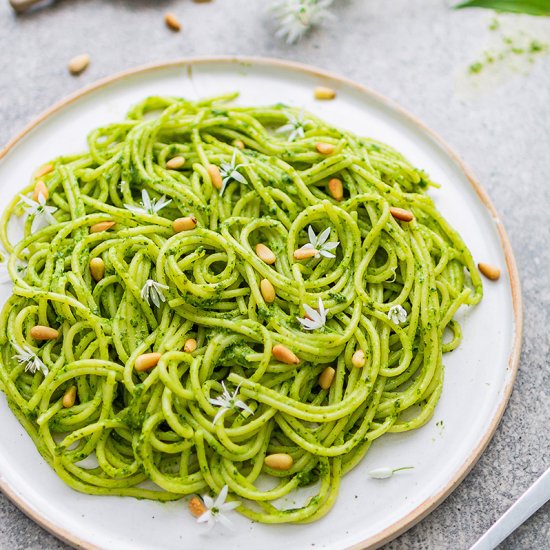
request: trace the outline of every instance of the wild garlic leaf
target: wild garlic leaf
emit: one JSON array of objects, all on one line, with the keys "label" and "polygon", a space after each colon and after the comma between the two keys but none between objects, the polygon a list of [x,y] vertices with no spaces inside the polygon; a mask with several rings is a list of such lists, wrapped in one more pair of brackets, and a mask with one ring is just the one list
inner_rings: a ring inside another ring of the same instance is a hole
[{"label": "wild garlic leaf", "polygon": [[549,0],[469,0],[455,6],[455,9],[459,9],[476,7],[490,9],[497,11],[525,14],[539,16],[550,16],[550,4]]}]

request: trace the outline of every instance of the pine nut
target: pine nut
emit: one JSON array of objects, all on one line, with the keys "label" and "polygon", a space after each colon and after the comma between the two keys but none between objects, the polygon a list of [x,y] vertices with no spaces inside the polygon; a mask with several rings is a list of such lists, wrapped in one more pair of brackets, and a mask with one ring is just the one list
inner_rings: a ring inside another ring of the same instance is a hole
[{"label": "pine nut", "polygon": [[185,158],[181,156],[177,156],[170,159],[170,160],[166,162],[166,168],[173,170],[176,170],[184,166],[185,162]]},{"label": "pine nut", "polygon": [[31,337],[36,340],[56,340],[59,336],[59,331],[53,328],[40,325],[38,325],[31,328],[30,333]]},{"label": "pine nut", "polygon": [[271,282],[267,279],[262,279],[260,283],[260,289],[262,296],[267,303],[271,303],[275,300],[276,294],[275,288]]},{"label": "pine nut", "polygon": [[331,100],[335,98],[336,96],[336,91],[330,88],[321,86],[320,87],[316,87],[314,91],[314,95],[315,99],[322,100]]},{"label": "pine nut", "polygon": [[100,222],[91,226],[90,229],[90,233],[97,233],[109,230],[110,229],[114,226],[116,222],[112,221],[103,221],[105,222]]},{"label": "pine nut", "polygon": [[245,148],[245,145],[243,141],[238,139],[233,142],[233,145],[241,150]]},{"label": "pine nut", "polygon": [[391,207],[390,209],[390,213],[395,219],[400,220],[405,222],[409,222],[413,220],[414,216],[412,212],[408,210],[396,207]]},{"label": "pine nut", "polygon": [[478,263],[478,268],[481,273],[487,278],[494,281],[498,280],[500,278],[501,270],[496,266],[491,265],[486,263]]},{"label": "pine nut", "polygon": [[324,155],[328,155],[332,154],[335,150],[336,146],[332,144],[328,143],[320,142],[316,144],[316,148],[319,153]]},{"label": "pine nut", "polygon": [[62,402],[63,407],[68,408],[72,407],[75,403],[76,400],[77,390],[76,386],[72,386],[68,388],[63,397]]},{"label": "pine nut", "polygon": [[41,167],[34,175],[35,178],[39,178],[45,175],[46,175],[54,170],[54,166],[51,164],[46,164]]},{"label": "pine nut", "polygon": [[135,363],[135,370],[139,372],[145,371],[150,369],[156,366],[160,360],[162,355],[159,353],[147,353],[141,355],[136,358]]},{"label": "pine nut", "polygon": [[286,364],[299,364],[300,362],[299,358],[288,348],[285,346],[280,344],[276,344],[272,349],[272,354],[277,360]]},{"label": "pine nut", "polygon": [[313,248],[301,248],[294,251],[293,255],[296,260],[301,260],[308,259],[314,257],[319,254],[318,250],[317,250]]},{"label": "pine nut", "polygon": [[366,357],[364,351],[360,349],[353,354],[352,359],[352,363],[353,367],[357,368],[361,368],[365,365],[366,361]]},{"label": "pine nut", "polygon": [[197,343],[196,339],[192,338],[188,338],[190,339],[187,339],[184,345],[183,351],[189,353],[190,353],[194,352],[197,348]]},{"label": "pine nut", "polygon": [[175,233],[183,232],[184,231],[191,230],[195,228],[197,224],[197,219],[193,216],[184,217],[174,220],[172,227]]},{"label": "pine nut", "polygon": [[97,282],[103,279],[105,272],[105,264],[102,258],[97,257],[90,260],[90,270],[92,278]]},{"label": "pine nut", "polygon": [[282,471],[286,471],[292,468],[293,464],[293,458],[289,454],[283,453],[277,453],[275,454],[267,455],[264,460],[264,464],[268,467],[275,470]]},{"label": "pine nut", "polygon": [[331,367],[327,367],[321,374],[318,381],[321,388],[325,390],[329,389],[333,382],[336,373],[335,369]]},{"label": "pine nut", "polygon": [[166,26],[175,32],[179,32],[181,28],[181,24],[179,20],[173,13],[169,12],[167,12],[164,17],[165,22]]},{"label": "pine nut", "polygon": [[220,190],[223,186],[223,180],[218,166],[211,164],[207,165],[207,171],[211,179],[211,181],[214,187]]},{"label": "pine nut", "polygon": [[257,254],[259,258],[267,264],[270,265],[274,264],[276,260],[276,257],[272,250],[263,244],[257,244],[255,249]]},{"label": "pine nut", "polygon": [[46,201],[49,197],[49,193],[48,189],[43,180],[38,180],[35,185],[35,187],[33,193],[33,199],[35,202],[39,202],[39,196],[42,195]]},{"label": "pine nut", "polygon": [[82,73],[88,66],[90,62],[90,56],[87,54],[83,54],[74,57],[69,61],[68,68],[72,75],[78,75]]},{"label": "pine nut", "polygon": [[202,500],[198,497],[194,495],[189,502],[189,510],[192,515],[197,518],[204,514],[207,510],[207,509]]},{"label": "pine nut", "polygon": [[337,201],[341,201],[343,198],[343,184],[341,180],[337,178],[332,178],[328,183],[328,187],[330,195]]}]

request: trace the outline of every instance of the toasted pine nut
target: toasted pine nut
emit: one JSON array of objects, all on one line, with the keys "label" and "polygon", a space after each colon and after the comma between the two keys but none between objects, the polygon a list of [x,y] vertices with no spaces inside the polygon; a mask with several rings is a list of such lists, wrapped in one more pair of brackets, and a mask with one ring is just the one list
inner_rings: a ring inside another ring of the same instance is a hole
[{"label": "toasted pine nut", "polygon": [[117,223],[113,221],[103,221],[105,222],[100,222],[91,226],[90,229],[90,233],[97,233],[109,230],[110,229]]},{"label": "toasted pine nut", "polygon": [[160,360],[162,356],[160,353],[148,353],[140,355],[136,358],[135,363],[135,370],[140,372],[148,370],[156,366]]},{"label": "toasted pine nut", "polygon": [[190,339],[187,339],[184,345],[183,351],[189,353],[190,353],[194,352],[197,348],[197,343],[196,339],[192,338],[188,338]]},{"label": "toasted pine nut", "polygon": [[35,187],[33,193],[33,200],[36,202],[40,201],[39,200],[39,196],[42,195],[46,201],[49,197],[49,193],[48,189],[43,180],[38,180],[35,185]]},{"label": "toasted pine nut", "polygon": [[328,183],[328,187],[330,195],[337,201],[341,201],[343,198],[343,184],[341,180],[337,178],[332,178]]},{"label": "toasted pine nut", "polygon": [[357,368],[361,368],[365,365],[366,359],[366,357],[364,351],[360,349],[359,349],[353,354],[352,359],[352,363],[353,367]]},{"label": "toasted pine nut", "polygon": [[56,340],[59,336],[59,331],[53,328],[40,325],[38,325],[31,328],[30,333],[31,337],[36,340]]},{"label": "toasted pine nut", "polygon": [[301,260],[308,259],[314,257],[319,254],[318,250],[317,250],[313,248],[301,248],[294,251],[293,255],[296,260]]},{"label": "toasted pine nut", "polygon": [[264,460],[264,464],[270,468],[281,471],[285,471],[290,469],[293,465],[293,458],[289,454],[283,453],[277,453],[275,454],[267,455]]},{"label": "toasted pine nut", "polygon": [[207,170],[212,182],[213,186],[218,189],[222,189],[223,185],[223,180],[218,166],[211,164],[207,165]]},{"label": "toasted pine nut", "polygon": [[321,388],[326,390],[329,389],[333,382],[336,373],[335,369],[331,367],[327,367],[321,374],[318,381]]},{"label": "toasted pine nut", "polygon": [[90,260],[90,270],[92,278],[97,282],[103,279],[105,272],[105,264],[102,258],[97,257]]},{"label": "toasted pine nut", "polygon": [[68,67],[69,70],[72,75],[78,75],[82,73],[88,66],[90,62],[90,56],[87,54],[82,54],[72,58],[69,62]]},{"label": "toasted pine nut", "polygon": [[328,143],[320,142],[316,144],[316,148],[319,153],[325,155],[329,155],[333,153],[335,149],[335,145]]},{"label": "toasted pine nut", "polygon": [[320,87],[316,87],[314,91],[314,95],[315,99],[324,100],[330,100],[335,98],[336,96],[336,91],[332,89],[327,87],[319,86]]},{"label": "toasted pine nut", "polygon": [[169,12],[167,12],[164,17],[165,22],[166,26],[175,32],[179,32],[181,28],[181,24],[179,20],[173,13]]},{"label": "toasted pine nut", "polygon": [[271,282],[267,279],[262,279],[260,283],[260,289],[262,296],[267,303],[271,303],[275,300],[276,294],[275,288]]},{"label": "toasted pine nut", "polygon": [[280,344],[276,344],[272,349],[272,355],[278,360],[284,363],[289,364],[299,364],[300,362],[299,358],[288,348]]},{"label": "toasted pine nut", "polygon": [[172,225],[174,232],[178,233],[181,232],[194,229],[197,224],[197,219],[191,215],[191,216],[179,218],[175,220]]},{"label": "toasted pine nut", "polygon": [[184,166],[185,162],[185,158],[181,156],[177,156],[172,158],[166,162],[166,168],[173,170],[176,170]]},{"label": "toasted pine nut", "polygon": [[390,213],[395,219],[400,220],[405,222],[409,222],[413,220],[414,219],[414,215],[411,211],[404,209],[396,207],[391,207],[390,209]]},{"label": "toasted pine nut", "polygon": [[255,249],[257,254],[259,258],[267,264],[270,265],[274,264],[276,260],[276,257],[272,250],[265,245],[261,243],[257,244]]},{"label": "toasted pine nut", "polygon": [[54,166],[51,164],[46,164],[41,167],[34,175],[35,178],[39,178],[45,175],[46,175],[54,170]]},{"label": "toasted pine nut", "polygon": [[77,390],[76,386],[72,386],[68,388],[63,397],[62,402],[63,407],[68,408],[72,407],[75,403],[76,400]]},{"label": "toasted pine nut", "polygon": [[242,150],[243,149],[245,148],[245,145],[243,141],[238,139],[233,142],[234,146]]},{"label": "toasted pine nut", "polygon": [[207,509],[202,500],[198,497],[194,495],[189,502],[189,510],[193,516],[197,518],[204,514],[207,510]]},{"label": "toasted pine nut", "polygon": [[484,263],[478,263],[478,268],[481,273],[487,278],[494,281],[499,280],[501,272],[499,267]]}]

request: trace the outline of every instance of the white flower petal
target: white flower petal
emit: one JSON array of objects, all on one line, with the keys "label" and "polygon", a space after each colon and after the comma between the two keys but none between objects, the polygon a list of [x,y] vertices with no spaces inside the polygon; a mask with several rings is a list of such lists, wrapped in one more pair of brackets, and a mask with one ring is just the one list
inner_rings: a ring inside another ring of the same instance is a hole
[{"label": "white flower petal", "polygon": [[316,248],[318,244],[318,241],[315,233],[311,225],[310,224],[307,231],[308,233],[308,237],[310,241],[310,243],[313,248]]},{"label": "white flower petal", "polygon": [[324,245],[324,244],[328,239],[330,235],[331,229],[330,231],[330,227],[328,227],[320,233],[317,238],[317,245],[320,246]]},{"label": "white flower petal", "polygon": [[213,420],[213,424],[216,425],[219,419],[223,417],[228,411],[230,409],[222,407],[217,413],[215,416]]},{"label": "white flower petal", "polygon": [[320,250],[318,254],[326,258],[332,259],[336,257],[335,254],[332,253],[325,250]]},{"label": "white flower petal", "polygon": [[307,315],[309,317],[313,320],[314,319],[317,317],[318,317],[318,312],[310,306],[307,304],[303,304],[303,308]]},{"label": "white flower petal", "polygon": [[228,492],[228,485],[224,485],[217,498],[216,498],[214,506],[219,509],[220,509],[225,502],[227,498]]},{"label": "white flower petal", "polygon": [[322,245],[322,250],[332,250],[338,247],[340,243],[339,242],[328,242]]},{"label": "white flower petal", "polygon": [[223,512],[229,511],[233,510],[241,505],[241,501],[231,501],[223,504],[220,508]]},{"label": "white flower petal", "polygon": [[235,529],[230,519],[221,514],[217,515],[217,519],[223,526],[232,531]]},{"label": "white flower petal", "polygon": [[202,523],[209,522],[212,518],[212,513],[209,509],[202,514],[202,515],[197,518],[197,523]]}]

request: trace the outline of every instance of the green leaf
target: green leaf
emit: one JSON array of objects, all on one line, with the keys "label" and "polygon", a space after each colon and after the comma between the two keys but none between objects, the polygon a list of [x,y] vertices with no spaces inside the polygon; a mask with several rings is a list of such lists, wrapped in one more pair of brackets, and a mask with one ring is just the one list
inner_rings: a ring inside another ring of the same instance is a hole
[{"label": "green leaf", "polygon": [[477,7],[491,9],[497,11],[520,13],[539,16],[550,16],[550,0],[469,0],[455,6],[455,9]]}]

